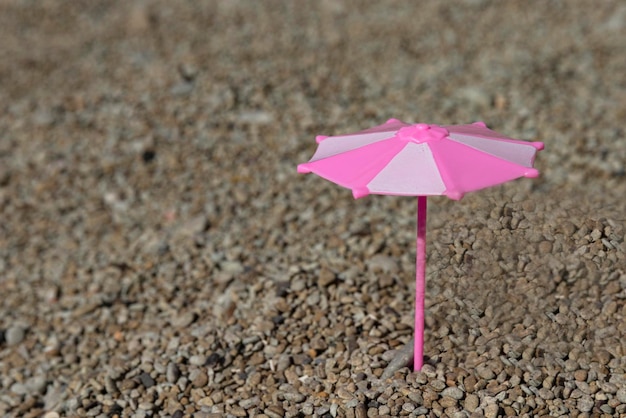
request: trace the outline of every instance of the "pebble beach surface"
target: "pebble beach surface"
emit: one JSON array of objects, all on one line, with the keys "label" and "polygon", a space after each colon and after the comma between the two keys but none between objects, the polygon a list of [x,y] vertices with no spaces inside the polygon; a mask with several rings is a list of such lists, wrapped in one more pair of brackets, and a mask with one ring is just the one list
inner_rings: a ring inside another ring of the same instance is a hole
[{"label": "pebble beach surface", "polygon": [[[0,417],[398,417],[626,417],[626,138],[623,126],[626,119],[626,5],[619,1],[454,1],[394,2],[358,1],[44,1],[8,0],[0,4]],[[541,178],[520,180],[467,195],[460,203],[439,196],[429,199],[425,367],[413,373],[402,360],[412,339],[415,255],[415,198],[373,196],[354,202],[350,192],[315,176],[296,175],[296,165],[312,157],[316,134],[337,135],[380,124],[392,117],[411,122],[458,124],[480,120],[507,136],[546,143],[536,162]]]}]

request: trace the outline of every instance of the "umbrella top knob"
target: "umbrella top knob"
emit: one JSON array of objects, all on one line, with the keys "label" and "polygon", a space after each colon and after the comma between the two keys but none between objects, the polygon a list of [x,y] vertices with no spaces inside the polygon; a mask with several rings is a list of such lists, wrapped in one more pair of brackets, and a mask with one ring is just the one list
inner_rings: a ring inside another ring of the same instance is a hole
[{"label": "umbrella top knob", "polygon": [[421,143],[444,139],[448,136],[448,131],[440,126],[421,123],[404,127],[397,131],[396,136],[401,139],[419,144]]}]

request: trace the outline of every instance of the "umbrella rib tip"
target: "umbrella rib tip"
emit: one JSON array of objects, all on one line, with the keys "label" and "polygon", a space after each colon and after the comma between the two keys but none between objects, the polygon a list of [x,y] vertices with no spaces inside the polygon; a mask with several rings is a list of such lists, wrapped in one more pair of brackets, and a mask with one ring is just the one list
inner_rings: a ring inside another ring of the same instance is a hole
[{"label": "umbrella rib tip", "polygon": [[533,168],[529,168],[524,174],[524,177],[529,178],[535,178],[539,176],[539,172],[538,170]]},{"label": "umbrella rib tip", "polygon": [[369,189],[365,186],[363,187],[356,187],[352,189],[352,193],[354,198],[357,199],[364,197],[370,194],[370,193]]},{"label": "umbrella rib tip", "polygon": [[543,142],[535,141],[537,142],[532,142],[532,146],[538,151],[540,151],[544,149],[544,144]]},{"label": "umbrella rib tip", "polygon": [[444,194],[448,197],[454,200],[459,200],[463,198],[464,194],[465,193],[455,190],[446,190]]},{"label": "umbrella rib tip", "polygon": [[297,167],[297,172],[301,174],[307,174],[311,172],[311,171],[306,163],[302,164],[299,164]]}]

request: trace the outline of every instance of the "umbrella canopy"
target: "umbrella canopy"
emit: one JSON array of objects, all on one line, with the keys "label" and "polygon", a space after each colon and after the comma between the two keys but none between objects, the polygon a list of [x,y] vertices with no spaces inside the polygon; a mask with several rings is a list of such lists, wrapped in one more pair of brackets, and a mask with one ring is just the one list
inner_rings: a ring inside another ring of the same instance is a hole
[{"label": "umbrella canopy", "polygon": [[311,160],[298,166],[298,173],[312,172],[335,183],[351,189],[356,199],[370,194],[427,196],[432,195],[445,195],[457,201],[464,193],[503,183],[521,177],[538,177],[538,171],[532,167],[536,151],[543,149],[543,143],[514,140],[489,129],[481,122],[465,125],[442,126],[423,124],[408,124],[396,119],[391,119],[384,124],[352,134],[336,136],[317,136],[318,148]]},{"label": "umbrella canopy", "polygon": [[418,196],[417,223],[416,281],[415,314],[414,370],[420,370],[423,364],[424,309],[425,281],[425,255],[427,195],[444,195],[456,200],[461,199],[466,192],[482,189],[522,177],[537,177],[539,173],[533,166],[536,153],[543,148],[543,143],[521,141],[509,138],[487,128],[483,121],[465,125],[450,125],[408,124],[396,119],[390,119],[384,124],[355,133],[337,136],[317,136],[318,147],[311,160],[298,166],[298,172],[303,173],[311,172],[351,190],[355,199],[371,194]]}]

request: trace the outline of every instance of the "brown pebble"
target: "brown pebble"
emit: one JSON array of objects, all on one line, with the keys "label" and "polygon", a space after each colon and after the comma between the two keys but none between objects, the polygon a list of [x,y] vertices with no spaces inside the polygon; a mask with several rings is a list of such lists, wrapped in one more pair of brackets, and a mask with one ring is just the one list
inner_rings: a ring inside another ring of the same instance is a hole
[{"label": "brown pebble", "polygon": [[588,371],[581,369],[574,371],[574,377],[576,381],[583,382],[587,380]]},{"label": "brown pebble", "polygon": [[538,248],[540,253],[543,254],[547,254],[552,252],[553,245],[552,242],[548,241],[543,241],[539,243]]},{"label": "brown pebble", "polygon": [[138,386],[138,384],[137,380],[133,379],[124,379],[119,385],[119,389],[123,392],[128,392]]},{"label": "brown pebble", "polygon": [[345,400],[350,400],[354,398],[354,394],[350,391],[345,388],[339,388],[337,391],[337,396],[342,399]]},{"label": "brown pebble", "polygon": [[486,418],[496,418],[501,410],[497,404],[491,404],[484,407],[484,414]]},{"label": "brown pebble", "polygon": [[264,413],[270,418],[283,418],[285,413],[285,411],[282,406],[278,405],[272,405],[270,406],[264,410]]},{"label": "brown pebble", "polygon": [[245,417],[248,415],[245,409],[240,406],[236,405],[232,405],[230,409],[230,413],[235,416],[238,417]]},{"label": "brown pebble", "polygon": [[607,365],[610,361],[612,359],[612,355],[606,350],[605,349],[601,349],[596,352],[595,357],[599,363],[603,365]]},{"label": "brown pebble", "polygon": [[363,403],[359,403],[355,408],[354,414],[355,412],[355,418],[367,418],[368,416],[367,408],[366,407]]},{"label": "brown pebble", "polygon": [[318,279],[318,284],[323,287],[326,287],[333,283],[336,279],[336,275],[334,272],[327,268],[322,268],[320,271]]},{"label": "brown pebble", "polygon": [[443,396],[438,402],[443,408],[447,408],[456,406],[457,404],[457,400],[451,397],[447,396]]},{"label": "brown pebble", "polygon": [[200,369],[189,375],[192,380],[192,386],[196,388],[201,388],[206,386],[208,382],[208,377],[206,371]]},{"label": "brown pebble", "polygon": [[554,394],[550,389],[546,388],[541,388],[538,393],[541,398],[545,400],[549,400],[554,399],[555,395]]},{"label": "brown pebble", "polygon": [[470,393],[474,391],[475,386],[477,382],[477,379],[473,376],[469,375],[471,376],[466,377],[463,382],[465,387],[466,392]]},{"label": "brown pebble", "polygon": [[477,395],[473,394],[468,394],[465,399],[463,404],[465,408],[466,409],[471,412],[473,412],[478,407],[479,403],[479,399]]},{"label": "brown pebble", "polygon": [[488,380],[492,379],[496,376],[492,369],[487,366],[483,365],[479,365],[476,370],[478,375],[482,378]]},{"label": "brown pebble", "polygon": [[266,361],[265,357],[262,352],[255,352],[250,358],[247,363],[254,366],[262,364]]},{"label": "brown pebble", "polygon": [[504,416],[509,417],[514,417],[519,415],[519,413],[513,408],[510,406],[507,405],[503,406],[503,408]]}]

